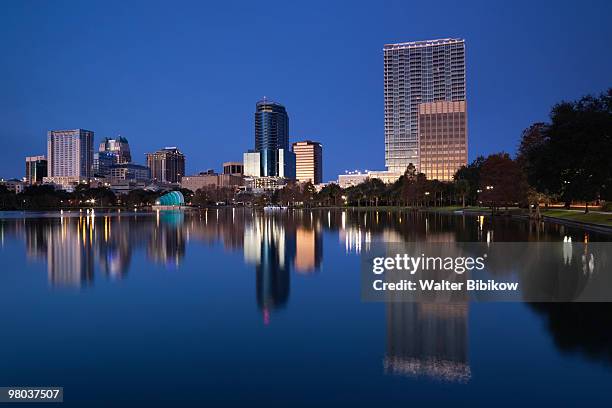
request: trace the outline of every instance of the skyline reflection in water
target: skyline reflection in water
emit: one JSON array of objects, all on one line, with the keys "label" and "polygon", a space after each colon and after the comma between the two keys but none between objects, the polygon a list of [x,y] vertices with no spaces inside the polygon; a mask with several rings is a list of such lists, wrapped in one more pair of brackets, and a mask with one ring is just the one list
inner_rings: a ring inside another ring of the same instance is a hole
[{"label": "skyline reflection in water", "polygon": [[[254,292],[255,306],[264,327],[282,325],[284,320],[274,323],[274,315],[285,310],[290,314],[292,307],[303,308],[305,300],[298,295],[298,304],[292,305],[293,292],[334,274],[352,259],[382,243],[423,242],[431,243],[532,241],[571,242],[609,241],[609,237],[557,225],[498,218],[403,211],[345,210],[294,210],[265,213],[243,208],[195,211],[141,213],[123,212],[72,213],[35,215],[5,214],[0,223],[2,246],[8,241],[24,243],[27,260],[46,265],[48,287],[60,290],[51,296],[61,296],[65,289],[84,289],[95,292],[97,283],[109,280],[111,284],[130,279],[132,274],[147,274],[146,266],[134,261],[136,253],[141,253],[148,264],[163,267],[170,273],[179,273],[200,245],[221,249],[230,256],[239,255],[243,262],[253,273],[249,284]],[[382,353],[378,359],[380,372],[389,377],[412,379],[427,378],[449,383],[470,384],[478,370],[470,360],[474,331],[470,323],[472,307],[467,300],[459,303],[389,302],[384,306],[384,342],[375,346]],[[550,335],[560,351],[578,354],[591,361],[612,361],[612,335],[608,329],[602,330],[599,324],[610,320],[609,305],[563,305],[549,304],[528,306],[533,315],[543,317]],[[577,254],[566,248],[558,255],[561,263],[584,265],[584,280],[589,278],[594,260],[591,253]],[[526,274],[522,279],[538,291],[542,283]],[[580,335],[568,329],[573,322],[584,328]],[[2,256],[6,261],[12,255],[3,251]],[[357,268],[353,278],[360,280]]]}]

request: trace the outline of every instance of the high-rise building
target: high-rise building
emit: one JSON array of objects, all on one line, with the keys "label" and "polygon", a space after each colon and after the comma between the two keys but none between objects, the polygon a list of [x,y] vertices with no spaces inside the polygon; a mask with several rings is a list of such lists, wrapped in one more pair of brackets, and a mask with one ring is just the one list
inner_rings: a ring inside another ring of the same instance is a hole
[{"label": "high-rise building", "polygon": [[318,184],[322,182],[322,145],[318,142],[307,140],[308,141],[294,142],[293,145],[293,153],[295,154],[296,164],[296,179],[300,182],[307,182],[309,181],[314,184]]},{"label": "high-rise building", "polygon": [[39,156],[30,156],[25,158],[25,178],[27,183],[31,185],[40,183],[43,181],[43,177],[47,177],[47,166],[48,164],[45,155],[41,155]]},{"label": "high-rise building", "polygon": [[271,150],[275,150],[283,148],[288,149],[289,145],[288,141],[289,127],[289,119],[285,107],[282,105],[264,98],[256,103],[255,122],[255,151]]},{"label": "high-rise building", "polygon": [[185,156],[179,151],[177,147],[167,147],[154,153],[146,153],[147,165],[151,171],[151,178],[156,181],[166,183],[180,183],[182,177],[185,173]]},{"label": "high-rise building", "polygon": [[106,137],[99,145],[98,152],[94,153],[93,162],[93,174],[96,176],[109,177],[111,167],[117,164],[125,164],[131,162],[131,155],[128,141],[125,137],[111,138]]},{"label": "high-rise building", "polygon": [[285,107],[278,103],[268,100],[265,98],[256,104],[255,121],[255,152],[260,153],[260,175],[263,177],[284,177],[279,173],[291,173],[293,172],[283,170],[283,165],[278,166],[282,159],[284,164],[291,163],[291,157],[292,153],[289,148],[289,119]]},{"label": "high-rise building", "polygon": [[92,174],[93,156],[93,144],[94,132],[82,129],[76,129],[74,130],[61,130],[49,131],[47,143],[48,149],[48,177],[55,179],[50,181],[57,182],[64,185],[64,181],[77,181],[90,178]]},{"label": "high-rise building", "polygon": [[107,151],[100,151],[93,154],[93,175],[100,177],[105,177],[109,176],[110,170],[113,165],[117,164],[117,156],[115,153]]},{"label": "high-rise building", "polygon": [[462,166],[467,165],[467,134],[466,101],[460,101],[451,102],[443,101],[419,104],[419,117],[418,118],[420,171],[424,173],[428,178],[443,181],[451,181],[456,171]]},{"label": "high-rise building", "polygon": [[116,138],[106,138],[100,143],[98,151],[101,152],[108,152],[116,156],[116,160],[115,164],[131,163],[131,155],[128,140],[124,137],[120,136]]},{"label": "high-rise building", "polygon": [[384,45],[384,56],[385,139],[385,163],[389,171],[403,172],[411,162],[420,170],[418,121],[420,104],[444,101],[466,101],[465,44],[463,39],[440,39]]}]

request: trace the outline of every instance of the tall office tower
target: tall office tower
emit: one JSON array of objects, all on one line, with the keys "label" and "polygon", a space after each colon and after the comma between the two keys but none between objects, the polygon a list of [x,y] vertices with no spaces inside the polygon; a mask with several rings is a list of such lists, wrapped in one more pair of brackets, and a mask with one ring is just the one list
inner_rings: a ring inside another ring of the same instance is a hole
[{"label": "tall office tower", "polygon": [[48,148],[48,176],[55,178],[70,178],[75,180],[84,179],[91,177],[93,160],[93,144],[94,132],[82,129],[76,129],[74,130],[63,130],[49,131],[47,144]]},{"label": "tall office tower", "polygon": [[306,182],[310,181],[314,184],[318,184],[322,182],[322,145],[318,142],[307,140],[308,141],[294,142],[293,145],[293,150],[296,160],[296,179],[300,182]]},{"label": "tall office tower", "polygon": [[25,158],[25,174],[26,182],[31,185],[40,183],[43,181],[43,177],[47,177],[47,161],[44,155],[38,156],[30,156]]},{"label": "tall office tower", "polygon": [[460,101],[450,102],[442,101],[420,104],[418,119],[420,159],[420,171],[426,174],[428,178],[443,181],[452,181],[455,173],[462,166],[467,165],[467,134],[466,101]]},{"label": "tall office tower", "polygon": [[420,170],[418,117],[420,104],[444,101],[466,101],[465,44],[463,39],[441,39],[384,45],[384,87],[385,109],[385,162],[389,171],[403,172],[411,162]]},{"label": "tall office tower", "polygon": [[131,162],[131,155],[128,140],[124,137],[119,136],[118,138],[106,138],[100,143],[98,151],[101,152],[108,152],[116,156],[116,164],[122,164]]},{"label": "tall office tower", "polygon": [[151,170],[151,178],[159,182],[170,183],[179,183],[182,177],[185,173],[185,156],[179,151],[177,147],[166,147],[154,153],[146,153],[147,165]]},{"label": "tall office tower", "polygon": [[260,173],[262,177],[280,177],[279,172],[279,149],[290,154],[289,147],[289,119],[285,107],[275,102],[270,101],[265,98],[256,104],[255,121],[255,152],[260,153],[260,164],[261,168]]}]

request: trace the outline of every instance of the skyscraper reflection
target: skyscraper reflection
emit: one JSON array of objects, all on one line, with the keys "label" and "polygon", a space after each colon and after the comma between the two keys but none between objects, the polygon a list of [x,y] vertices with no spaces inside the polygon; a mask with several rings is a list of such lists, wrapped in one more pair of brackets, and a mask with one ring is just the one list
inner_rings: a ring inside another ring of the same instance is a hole
[{"label": "skyscraper reflection", "polygon": [[284,307],[288,302],[290,290],[291,270],[292,265],[298,273],[307,274],[319,270],[322,258],[322,243],[321,222],[318,215],[315,217],[312,212],[296,211],[269,214],[261,212],[252,212],[252,217],[245,220],[244,239],[244,261],[255,265],[256,273],[256,294],[258,307],[262,310],[265,323],[269,323],[272,310]]},{"label": "skyscraper reflection", "polygon": [[412,376],[426,376],[447,381],[466,382],[472,377],[468,357],[468,304],[450,304],[391,302],[387,304],[387,344],[384,365],[385,373]]},{"label": "skyscraper reflection", "polygon": [[156,211],[156,228],[154,228],[148,241],[147,254],[152,261],[175,267],[179,265],[185,254],[186,231],[183,227],[184,219],[184,213],[181,211]]},{"label": "skyscraper reflection", "polygon": [[46,241],[47,245],[47,269],[49,282],[55,286],[71,286],[80,287],[92,283],[94,278],[94,260],[91,249],[94,226],[94,220],[89,217],[80,217],[71,225],[70,221],[62,222],[59,228],[48,228]]},{"label": "skyscraper reflection", "polygon": [[291,247],[295,240],[288,237],[281,218],[264,214],[260,214],[253,217],[251,221],[246,225],[244,239],[244,251],[245,261],[254,263],[256,271],[256,293],[257,305],[263,312],[265,324],[269,322],[271,311],[285,306],[289,299],[290,285],[290,266],[295,250]]}]

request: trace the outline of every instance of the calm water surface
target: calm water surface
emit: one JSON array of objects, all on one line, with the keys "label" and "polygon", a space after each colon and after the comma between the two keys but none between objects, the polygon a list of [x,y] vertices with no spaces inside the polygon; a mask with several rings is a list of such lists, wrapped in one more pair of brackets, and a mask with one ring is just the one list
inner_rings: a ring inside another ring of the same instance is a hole
[{"label": "calm water surface", "polygon": [[562,241],[570,237],[575,241],[610,241],[610,237],[551,224],[473,216],[377,211],[288,211],[273,214],[255,213],[245,208],[181,213],[95,213],[0,213],[0,310],[2,325],[0,344],[0,385],[63,385],[66,406],[112,406],[119,401],[150,406],[247,406],[256,402],[268,406],[310,406],[323,403],[350,406],[413,406],[469,402],[473,405],[612,405],[612,308],[607,304],[466,303],[449,305],[416,303],[363,303],[360,297],[360,257],[373,242]]}]

